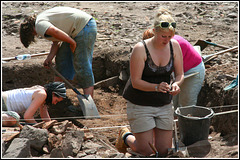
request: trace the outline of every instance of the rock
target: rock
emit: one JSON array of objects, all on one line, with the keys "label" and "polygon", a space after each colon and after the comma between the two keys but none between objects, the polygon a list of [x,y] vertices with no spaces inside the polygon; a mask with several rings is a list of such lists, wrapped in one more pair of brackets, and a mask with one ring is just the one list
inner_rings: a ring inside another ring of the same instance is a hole
[{"label": "rock", "polygon": [[33,127],[40,128],[42,128],[45,123],[45,121],[40,122],[33,125]]},{"label": "rock", "polygon": [[187,149],[190,156],[197,157],[203,157],[207,155],[210,151],[211,147],[211,145],[208,140],[201,140],[203,141],[199,141],[191,145],[187,146]]},{"label": "rock", "polygon": [[114,158],[125,158],[125,155],[122,153],[118,153],[116,157]]},{"label": "rock", "polygon": [[10,145],[9,148],[8,148],[3,156],[3,158],[29,158],[31,157],[30,148],[30,140],[27,138],[15,138]]},{"label": "rock", "polygon": [[227,17],[232,18],[237,18],[237,14],[235,13],[231,13],[227,15]]},{"label": "rock", "polygon": [[98,149],[102,147],[102,146],[98,144],[93,142],[94,141],[88,140],[88,142],[87,140],[83,146],[83,149],[89,149],[93,148]]},{"label": "rock", "polygon": [[5,151],[6,147],[5,149],[5,144],[3,140],[2,142],[2,155],[4,155]]},{"label": "rock", "polygon": [[63,140],[62,145],[62,150],[64,157],[71,156],[76,156],[77,154],[80,150],[82,145],[84,134],[84,132],[83,131],[75,130],[71,130],[68,132],[66,132],[65,137]]},{"label": "rock", "polygon": [[84,151],[84,153],[81,152],[77,154],[76,158],[81,158],[87,156],[87,155]]},{"label": "rock", "polygon": [[47,122],[44,123],[42,128],[45,129],[47,129],[51,127],[56,123],[58,122],[55,120],[51,120],[53,121]]},{"label": "rock", "polygon": [[119,79],[123,81],[127,81],[129,77],[126,70],[123,70],[120,72]]},{"label": "rock", "polygon": [[55,148],[51,151],[50,156],[50,158],[64,158],[64,156],[61,149],[59,148]]},{"label": "rock", "polygon": [[97,152],[98,151],[94,148],[89,149],[85,150],[85,153],[88,155],[92,154],[96,154]]},{"label": "rock", "polygon": [[89,133],[84,133],[84,141],[93,139],[94,137],[94,135],[92,133],[88,132]]},{"label": "rock", "polygon": [[43,152],[47,154],[50,154],[49,147],[48,145],[44,145],[43,148]]},{"label": "rock", "polygon": [[53,127],[50,129],[49,130],[50,132],[56,134],[56,135],[59,134],[63,134],[63,132],[65,132],[67,128],[68,127],[72,125],[72,123],[71,123],[67,120],[65,120],[65,121],[57,123],[55,123]]},{"label": "rock", "polygon": [[97,156],[96,155],[88,155],[82,158],[89,159],[97,158]]},{"label": "rock", "polygon": [[48,144],[51,151],[53,148],[57,148],[61,146],[62,142],[62,135],[60,134],[56,135],[52,133],[49,133],[48,142]]},{"label": "rock", "polygon": [[46,129],[42,129],[36,128],[32,126],[28,125],[25,125],[22,130],[19,136],[19,138],[26,138],[30,140],[30,146],[37,150],[38,151],[42,151],[43,146],[47,143],[48,137],[48,131]]},{"label": "rock", "polygon": [[229,151],[228,154],[232,156],[234,156],[238,154],[238,151]]}]

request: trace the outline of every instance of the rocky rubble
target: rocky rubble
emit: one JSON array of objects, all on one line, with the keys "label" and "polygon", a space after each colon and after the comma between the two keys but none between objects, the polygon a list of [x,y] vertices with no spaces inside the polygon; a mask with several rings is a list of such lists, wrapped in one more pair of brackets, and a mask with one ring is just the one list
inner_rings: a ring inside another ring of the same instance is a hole
[{"label": "rocky rubble", "polygon": [[42,156],[52,158],[69,158],[73,157],[78,158],[121,158],[126,157],[111,146],[102,140],[99,140],[95,138],[88,129],[81,129],[73,124],[72,122],[67,120],[60,122],[54,120],[49,122],[41,122],[34,125],[25,125],[21,131],[19,131],[18,135],[14,135],[14,138],[10,138],[9,140],[2,143],[2,153],[3,158],[34,158]]},{"label": "rocky rubble", "polygon": [[[2,143],[2,157],[5,158],[143,158],[144,156],[134,152],[129,149],[128,150],[129,153],[124,154],[118,152],[114,146],[108,141],[98,138],[98,136],[94,136],[89,129],[85,128],[80,128],[76,126],[70,121],[66,120],[61,122],[54,120],[49,122],[41,122],[34,125],[25,125],[22,130],[20,130],[12,135],[8,136],[3,133],[4,140]],[[190,156],[184,152],[179,151],[174,153],[173,150],[169,150],[167,158],[174,157],[183,157]],[[157,156],[153,154],[148,157],[149,158]]]}]

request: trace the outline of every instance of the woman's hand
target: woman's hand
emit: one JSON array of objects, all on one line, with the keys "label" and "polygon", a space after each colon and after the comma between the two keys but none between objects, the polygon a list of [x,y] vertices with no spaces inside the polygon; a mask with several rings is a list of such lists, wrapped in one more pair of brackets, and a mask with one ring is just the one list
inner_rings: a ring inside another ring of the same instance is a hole
[{"label": "woman's hand", "polygon": [[177,83],[173,83],[171,87],[171,91],[169,91],[169,95],[170,94],[174,96],[180,93],[181,89],[180,91],[180,88]]},{"label": "woman's hand", "polygon": [[170,86],[169,84],[165,82],[161,82],[158,86],[158,91],[161,92],[165,93],[170,92],[171,87]]}]

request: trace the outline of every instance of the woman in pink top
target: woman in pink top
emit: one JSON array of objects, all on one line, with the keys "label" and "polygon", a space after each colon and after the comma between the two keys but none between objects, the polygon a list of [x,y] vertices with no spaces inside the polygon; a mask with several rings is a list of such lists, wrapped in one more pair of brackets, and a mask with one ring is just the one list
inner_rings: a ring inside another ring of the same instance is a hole
[{"label": "woman in pink top", "polygon": [[[190,75],[190,74],[198,72],[199,73],[195,75],[184,79],[184,81],[180,87],[181,88],[181,92],[177,95],[173,97],[173,104],[175,108],[179,107],[195,105],[197,104],[197,99],[203,83],[205,76],[205,67],[200,54],[195,49],[187,40],[182,37],[178,35],[174,35],[173,39],[177,40],[180,46],[182,51],[183,61],[184,76]],[[143,40],[146,39],[150,38],[155,35],[154,34],[151,29],[149,29],[144,32],[143,36]]]}]

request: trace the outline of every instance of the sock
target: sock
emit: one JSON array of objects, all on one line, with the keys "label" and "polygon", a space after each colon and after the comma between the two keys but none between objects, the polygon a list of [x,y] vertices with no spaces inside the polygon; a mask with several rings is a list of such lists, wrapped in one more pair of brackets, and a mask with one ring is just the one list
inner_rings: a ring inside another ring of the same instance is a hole
[{"label": "sock", "polygon": [[129,146],[126,141],[127,136],[132,135],[134,134],[130,132],[128,132],[124,134],[123,139],[126,146],[129,147]]}]

